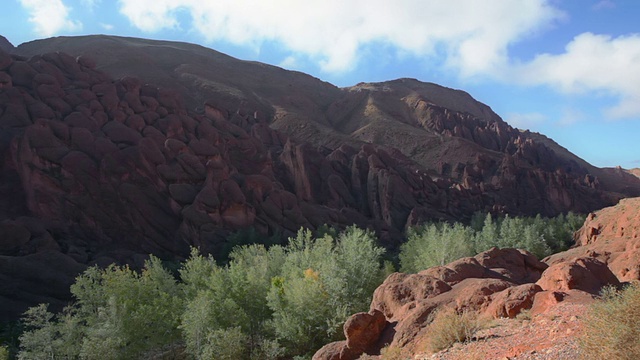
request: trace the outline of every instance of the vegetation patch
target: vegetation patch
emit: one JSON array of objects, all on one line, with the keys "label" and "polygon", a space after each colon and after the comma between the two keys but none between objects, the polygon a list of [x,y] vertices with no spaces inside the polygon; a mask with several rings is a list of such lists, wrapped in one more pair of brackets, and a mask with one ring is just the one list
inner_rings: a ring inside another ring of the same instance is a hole
[{"label": "vegetation patch", "polygon": [[414,227],[409,229],[407,237],[407,242],[402,245],[399,256],[401,271],[415,273],[433,266],[441,266],[463,257],[471,256],[494,247],[505,248],[516,248],[528,250],[540,259],[554,253],[566,250],[572,245],[572,235],[584,223],[584,216],[570,213],[553,218],[545,218],[538,216],[533,218],[521,217],[508,217],[494,219],[491,214],[483,215],[479,214],[475,216],[470,225],[466,226],[460,223],[432,223]]},{"label": "vegetation patch", "polygon": [[602,293],[602,300],[593,304],[589,312],[585,317],[583,323],[584,328],[579,340],[585,359],[606,359],[625,360],[640,359],[640,310],[640,285],[633,284],[620,291],[612,287],[605,288]]},{"label": "vegetation patch", "polygon": [[475,313],[465,311],[458,312],[450,308],[445,308],[438,311],[435,315],[433,320],[428,328],[428,336],[425,350],[431,353],[435,353],[448,348],[457,343],[464,343],[471,340],[476,332],[482,329],[483,322],[479,319]]}]

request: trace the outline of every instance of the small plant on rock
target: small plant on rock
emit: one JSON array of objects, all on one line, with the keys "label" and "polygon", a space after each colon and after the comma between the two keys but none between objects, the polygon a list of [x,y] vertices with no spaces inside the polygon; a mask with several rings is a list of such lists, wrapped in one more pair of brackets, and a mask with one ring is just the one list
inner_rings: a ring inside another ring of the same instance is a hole
[{"label": "small plant on rock", "polygon": [[468,311],[459,312],[450,308],[445,308],[436,313],[433,320],[428,329],[427,351],[434,353],[448,348],[457,343],[463,343],[471,340],[476,332],[481,329],[481,323],[476,314]]}]

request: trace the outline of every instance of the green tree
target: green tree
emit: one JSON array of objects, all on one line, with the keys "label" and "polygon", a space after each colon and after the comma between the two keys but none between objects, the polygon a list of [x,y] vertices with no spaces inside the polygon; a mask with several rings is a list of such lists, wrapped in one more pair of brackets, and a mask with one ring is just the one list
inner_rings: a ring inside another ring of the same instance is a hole
[{"label": "green tree", "polygon": [[480,252],[488,250],[492,247],[496,246],[498,242],[499,236],[499,224],[495,221],[494,221],[491,213],[487,213],[484,219],[482,226],[476,231],[475,244],[475,252]]},{"label": "green tree", "polygon": [[27,330],[20,338],[21,348],[22,350],[18,356],[20,360],[54,359],[57,355],[54,345],[54,340],[57,336],[57,332],[54,321],[54,314],[48,311],[46,304],[41,304],[27,310],[22,319]]},{"label": "green tree", "polygon": [[401,246],[401,250],[399,257],[402,271],[407,272],[417,272],[434,266],[443,265],[462,257],[471,256],[474,254],[474,241],[475,235],[472,229],[459,223],[452,224],[444,223],[437,224],[428,224],[410,229],[407,242]]},{"label": "green tree", "polygon": [[328,234],[320,238],[314,238],[309,230],[299,231],[297,237],[291,239],[286,251],[286,259],[282,269],[282,275],[273,279],[271,289],[267,298],[269,306],[273,311],[273,319],[271,323],[277,338],[288,350],[288,355],[303,355],[315,350],[327,342],[341,338],[341,326],[349,315],[355,312],[367,310],[374,289],[381,283],[383,271],[379,262],[384,250],[375,245],[375,239],[372,233],[351,226],[335,238]]},{"label": "green tree", "polygon": [[149,351],[172,345],[180,340],[180,334],[177,328],[182,308],[182,294],[174,278],[162,265],[159,259],[151,256],[140,274],[126,267],[111,266],[103,270],[96,267],[89,268],[77,278],[70,290],[76,299],[76,303],[57,316],[47,312],[45,304],[28,310],[24,319],[29,329],[21,336],[22,350],[19,355],[20,359],[70,358],[95,359],[127,359],[141,356]]}]

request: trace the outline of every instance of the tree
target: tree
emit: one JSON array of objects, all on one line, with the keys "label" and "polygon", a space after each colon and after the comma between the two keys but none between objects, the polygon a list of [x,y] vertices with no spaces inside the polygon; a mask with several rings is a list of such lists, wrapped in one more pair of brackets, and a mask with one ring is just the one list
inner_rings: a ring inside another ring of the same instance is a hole
[{"label": "tree", "polygon": [[440,223],[438,224],[428,224],[410,229],[407,242],[401,246],[401,250],[399,257],[401,265],[401,270],[405,272],[417,272],[434,266],[443,265],[462,257],[474,255],[474,239],[475,235],[471,228],[458,223],[454,224]]},{"label": "tree", "polygon": [[287,348],[289,356],[302,355],[310,353],[329,341],[336,340],[342,336],[341,329],[343,323],[350,314],[368,309],[373,290],[381,283],[383,273],[379,262],[384,250],[375,245],[375,239],[372,233],[351,226],[335,238],[328,233],[321,238],[313,238],[310,230],[299,231],[296,238],[292,238],[286,250],[286,257],[280,276],[274,278],[267,298],[269,306],[273,311],[273,319],[271,323],[277,338]]},{"label": "tree", "polygon": [[57,354],[54,345],[54,340],[57,336],[54,322],[53,321],[54,315],[47,310],[47,304],[41,304],[27,310],[22,319],[25,325],[28,330],[20,337],[21,348],[22,350],[18,356],[18,359],[23,360],[54,359]]}]

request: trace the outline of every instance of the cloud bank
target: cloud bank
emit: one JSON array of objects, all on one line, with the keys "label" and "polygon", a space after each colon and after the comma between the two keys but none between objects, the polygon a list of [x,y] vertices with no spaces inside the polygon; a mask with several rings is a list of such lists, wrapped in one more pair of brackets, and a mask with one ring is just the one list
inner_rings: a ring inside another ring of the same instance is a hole
[{"label": "cloud bank", "polygon": [[72,32],[82,30],[82,22],[69,19],[69,14],[70,8],[65,5],[61,0],[20,0],[20,5],[29,12],[29,17],[28,21],[34,25],[34,32],[39,36],[48,37],[67,31]]},{"label": "cloud bank", "polygon": [[322,70],[328,72],[348,71],[357,65],[360,51],[366,46],[377,43],[394,46],[398,51],[422,57],[446,56],[446,65],[458,70],[464,75],[472,75],[489,71],[507,60],[507,46],[539,30],[561,16],[561,12],[542,0],[525,0],[521,1],[501,0],[480,3],[475,0],[459,0],[432,2],[417,0],[400,0],[393,2],[382,0],[352,0],[303,1],[287,0],[261,1],[240,0],[228,1],[168,0],[120,0],[120,11],[139,29],[150,32],[179,27],[178,13],[187,12],[192,20],[191,27],[209,41],[223,40],[234,44],[258,47],[264,42],[273,41],[280,43],[293,53],[308,57],[317,62]]},{"label": "cloud bank", "polygon": [[565,52],[560,54],[540,54],[528,63],[513,66],[514,77],[525,84],[542,85],[548,85],[563,93],[576,94],[587,92],[600,92],[604,95],[613,96],[619,99],[618,103],[604,112],[607,117],[614,119],[635,117],[640,115],[640,47],[640,34],[635,34],[613,38],[607,35],[600,35],[589,33],[584,33],[575,37],[565,48]]}]

